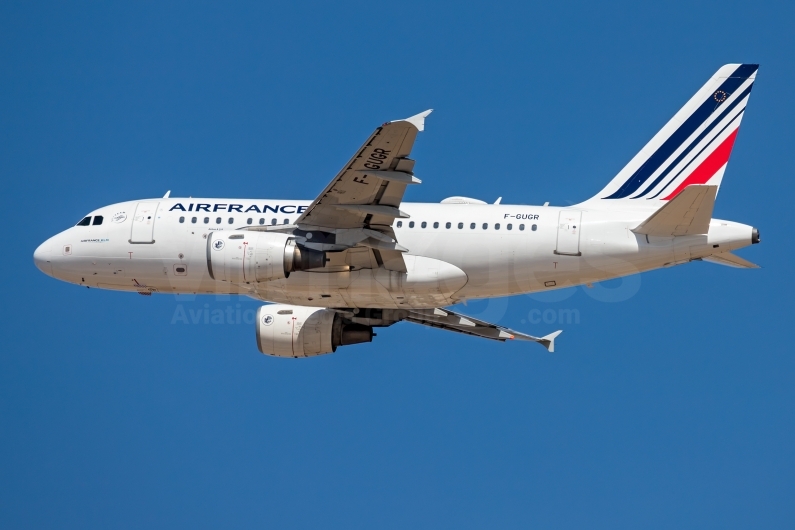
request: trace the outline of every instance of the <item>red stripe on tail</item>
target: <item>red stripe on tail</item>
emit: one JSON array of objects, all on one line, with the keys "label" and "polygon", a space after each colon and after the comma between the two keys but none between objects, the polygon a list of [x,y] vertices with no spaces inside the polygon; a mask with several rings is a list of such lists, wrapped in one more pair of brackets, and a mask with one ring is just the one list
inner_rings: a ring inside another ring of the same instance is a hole
[{"label": "red stripe on tail", "polygon": [[738,131],[736,128],[689,176],[669,195],[661,200],[669,200],[676,196],[680,191],[689,185],[694,184],[704,184],[710,180],[717,172],[722,167],[727,163]]}]

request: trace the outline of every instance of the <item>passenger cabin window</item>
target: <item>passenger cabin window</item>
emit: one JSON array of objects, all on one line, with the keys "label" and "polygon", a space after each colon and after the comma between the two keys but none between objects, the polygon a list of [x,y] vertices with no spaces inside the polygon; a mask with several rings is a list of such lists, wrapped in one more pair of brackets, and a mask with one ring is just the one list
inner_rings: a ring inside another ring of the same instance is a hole
[{"label": "passenger cabin window", "polygon": [[522,231],[525,229],[525,225],[524,224],[520,224],[519,226],[519,230]]},{"label": "passenger cabin window", "polygon": [[537,225],[535,224],[534,223],[531,227],[532,232],[537,230]]},{"label": "passenger cabin window", "polygon": [[230,217],[228,220],[228,224],[230,224],[230,225],[234,223],[234,218]]},{"label": "passenger cabin window", "polygon": [[208,225],[210,220],[209,217],[205,217],[204,219],[204,223]]},{"label": "passenger cabin window", "polygon": [[197,218],[196,217],[192,217],[191,219],[191,223],[194,224],[197,222]]},{"label": "passenger cabin window", "polygon": [[500,229],[500,225],[501,224],[497,223],[495,225],[495,230],[499,230]]},{"label": "passenger cabin window", "polygon": [[470,224],[470,229],[475,229],[476,227],[476,222],[475,224],[474,222]]},{"label": "passenger cabin window", "polygon": [[252,224],[253,220],[252,218],[248,218],[247,220],[247,224],[250,225]]},{"label": "passenger cabin window", "polygon": [[484,230],[488,229],[488,223],[483,223],[482,227]]},{"label": "passenger cabin window", "polygon": [[185,219],[185,218],[186,217],[182,216],[180,217],[179,218],[179,223],[184,223]]},{"label": "passenger cabin window", "polygon": [[415,222],[414,221],[410,221],[409,224],[409,228],[413,228],[415,224]]},{"label": "passenger cabin window", "polygon": [[447,222],[445,226],[447,228],[445,229],[450,229],[451,227],[451,223],[449,222]]},{"label": "passenger cabin window", "polygon": [[216,224],[221,224],[222,220],[222,218],[221,217],[217,217],[216,220]]},{"label": "passenger cabin window", "polygon": [[437,228],[439,227],[439,223],[438,222],[434,222],[433,224],[433,228]]},{"label": "passenger cabin window", "polygon": [[284,219],[284,223],[282,223],[286,225],[289,224],[289,219]]},{"label": "passenger cabin window", "polygon": [[90,225],[91,217],[89,216],[87,217],[86,217],[79,222],[78,222],[76,226],[88,226]]},{"label": "passenger cabin window", "polygon": [[427,226],[427,222],[422,222],[421,224],[421,228],[426,228]]},{"label": "passenger cabin window", "polygon": [[401,228],[403,223],[401,222],[403,221],[397,221],[396,227]]},{"label": "passenger cabin window", "polygon": [[93,220],[92,225],[100,225],[102,224],[104,219],[103,216],[94,216]]},{"label": "passenger cabin window", "polygon": [[271,225],[276,225],[277,223],[277,219],[273,218],[271,221]]},{"label": "passenger cabin window", "polygon": [[463,229],[464,225],[464,223],[463,222],[459,222],[458,225],[458,229]]},{"label": "passenger cabin window", "polygon": [[260,225],[264,225],[265,224],[265,220],[264,218],[260,218],[259,223]]},{"label": "passenger cabin window", "polygon": [[510,223],[506,225],[507,230],[512,230],[512,224]]}]

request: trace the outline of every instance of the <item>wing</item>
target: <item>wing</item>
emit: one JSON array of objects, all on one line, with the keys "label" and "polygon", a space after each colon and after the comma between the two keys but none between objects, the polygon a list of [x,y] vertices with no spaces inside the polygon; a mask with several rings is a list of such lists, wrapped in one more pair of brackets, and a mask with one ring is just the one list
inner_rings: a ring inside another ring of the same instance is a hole
[{"label": "wing", "polygon": [[551,352],[554,352],[554,339],[563,331],[559,330],[542,337],[536,337],[460,314],[450,310],[438,308],[430,309],[397,309],[361,308],[357,309],[343,308],[335,309],[349,321],[358,324],[381,327],[389,326],[402,321],[407,321],[428,326],[503,342],[515,339],[540,343]]},{"label": "wing", "polygon": [[391,225],[394,219],[408,217],[398,210],[407,185],[421,182],[413,174],[414,161],[408,158],[418,132],[424,130],[424,119],[432,110],[428,110],[409,118],[386,123],[376,129],[354,156],[297,220],[295,224],[330,229],[346,229],[367,227],[371,225]]},{"label": "wing", "polygon": [[536,337],[460,314],[449,310],[436,308],[425,310],[409,310],[405,320],[419,324],[494,340],[503,341],[516,339],[526,341],[532,341],[540,343],[550,352],[554,352],[554,340],[562,331],[556,331],[543,337]]},{"label": "wing", "polygon": [[[401,253],[408,250],[398,244],[391,226],[395,218],[408,218],[399,208],[407,186],[422,182],[413,175],[414,160],[408,158],[418,133],[424,129],[424,120],[432,111],[428,110],[409,118],[387,123],[377,128],[353,157],[296,221],[299,232],[310,233],[323,239],[317,250],[340,250],[358,245],[371,248],[378,264],[392,270],[406,271]],[[305,245],[311,248],[315,242],[306,240]]]}]

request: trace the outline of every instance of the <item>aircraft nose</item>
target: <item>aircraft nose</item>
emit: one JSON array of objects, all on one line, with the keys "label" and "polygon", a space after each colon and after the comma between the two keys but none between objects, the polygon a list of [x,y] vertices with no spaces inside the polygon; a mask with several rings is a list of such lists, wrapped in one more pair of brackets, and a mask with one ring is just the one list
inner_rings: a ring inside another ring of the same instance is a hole
[{"label": "aircraft nose", "polygon": [[51,240],[48,240],[43,243],[34,251],[33,258],[36,267],[49,276],[53,275],[51,259]]}]

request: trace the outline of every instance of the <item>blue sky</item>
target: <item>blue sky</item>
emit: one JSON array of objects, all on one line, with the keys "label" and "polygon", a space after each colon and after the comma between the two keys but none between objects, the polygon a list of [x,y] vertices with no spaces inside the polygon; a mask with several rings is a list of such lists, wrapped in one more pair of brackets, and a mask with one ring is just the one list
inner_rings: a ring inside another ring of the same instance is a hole
[{"label": "blue sky", "polygon": [[[785,528],[795,519],[795,370],[791,342],[793,298],[791,225],[795,6],[790,2],[717,2],[391,3],[147,3],[87,4],[8,2],[0,3],[0,166],[5,252],[0,264],[6,282],[0,314],[0,525],[7,528],[206,527],[333,528]],[[762,64],[714,214],[761,228],[763,243],[738,253],[764,267],[754,272],[696,263],[582,289],[470,304],[464,311],[534,334],[565,328],[554,356],[535,345],[494,343],[404,324],[379,331],[375,343],[342,349],[333,355],[295,363],[258,354],[251,325],[234,317],[221,324],[186,323],[174,318],[178,311],[251,311],[258,304],[241,298],[181,298],[86,290],[45,277],[31,263],[36,245],[102,204],[164,195],[312,199],[378,123],[435,108],[413,151],[422,185],[410,189],[407,200],[434,202],[455,194],[513,203],[575,204],[598,191],[721,64],[730,62]]]}]

